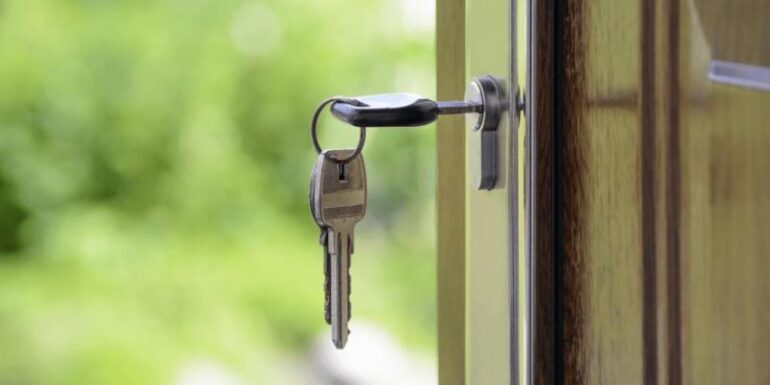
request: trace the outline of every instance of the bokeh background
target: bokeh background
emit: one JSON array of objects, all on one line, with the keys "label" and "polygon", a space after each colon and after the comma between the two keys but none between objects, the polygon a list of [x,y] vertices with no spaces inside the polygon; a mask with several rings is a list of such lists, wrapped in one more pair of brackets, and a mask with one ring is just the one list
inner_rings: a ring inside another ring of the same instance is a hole
[{"label": "bokeh background", "polygon": [[[433,0],[131,0],[0,0],[0,384],[176,384],[181,385],[385,383],[435,383],[434,128],[371,130],[365,150],[370,191],[366,219],[358,226],[353,264],[353,316],[349,350],[334,352],[322,313],[322,257],[317,230],[307,208],[308,176],[316,156],[309,142],[308,120],[317,103],[329,96],[405,91],[434,96]],[[322,120],[322,141],[329,147],[353,147],[357,132],[326,116]]]}]

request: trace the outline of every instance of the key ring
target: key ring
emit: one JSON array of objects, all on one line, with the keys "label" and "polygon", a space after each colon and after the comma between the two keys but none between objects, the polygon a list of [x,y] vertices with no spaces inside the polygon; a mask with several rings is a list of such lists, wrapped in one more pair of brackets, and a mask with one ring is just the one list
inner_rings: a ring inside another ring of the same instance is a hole
[{"label": "key ring", "polygon": [[[356,100],[343,97],[333,97],[323,101],[314,112],[311,123],[311,136],[313,145],[317,153],[321,154],[323,151],[319,143],[317,133],[317,125],[320,114],[326,106],[332,103],[341,102],[356,105],[362,105],[364,104]],[[332,158],[327,158],[337,163],[345,164],[356,158],[362,152],[366,138],[366,127],[359,127],[360,131],[358,145],[352,154],[346,158],[340,160]]]}]

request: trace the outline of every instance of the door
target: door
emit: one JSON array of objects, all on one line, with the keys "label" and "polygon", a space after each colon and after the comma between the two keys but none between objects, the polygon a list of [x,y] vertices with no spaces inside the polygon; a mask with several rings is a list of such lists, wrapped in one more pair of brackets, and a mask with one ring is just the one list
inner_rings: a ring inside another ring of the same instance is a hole
[{"label": "door", "polygon": [[543,139],[538,173],[551,173],[550,195],[537,197],[552,207],[550,215],[536,217],[541,228],[552,229],[551,250],[542,249],[536,258],[553,260],[554,270],[541,275],[556,284],[538,289],[552,302],[542,320],[553,320],[551,334],[539,336],[543,358],[538,377],[558,383],[762,384],[770,382],[770,358],[764,350],[770,339],[770,282],[765,278],[770,260],[770,203],[767,199],[770,185],[770,158],[765,150],[770,143],[770,95],[767,91],[770,7],[763,1],[537,1],[546,15],[534,27],[550,39],[539,39],[538,60],[552,63],[538,79],[552,92],[551,102],[537,111],[540,122],[548,120],[551,137]]},{"label": "door", "polygon": [[770,124],[770,6],[759,0],[630,0],[532,0],[515,8],[508,1],[450,0],[438,2],[438,49],[439,97],[455,97],[469,75],[485,72],[501,75],[512,89],[521,84],[526,103],[524,119],[503,129],[508,145],[499,158],[508,169],[506,182],[490,192],[459,189],[457,151],[464,147],[461,122],[444,121],[439,129],[439,362],[441,384],[595,384],[687,384],[770,384],[770,357],[764,350],[770,339],[770,282],[766,278],[770,256]]}]

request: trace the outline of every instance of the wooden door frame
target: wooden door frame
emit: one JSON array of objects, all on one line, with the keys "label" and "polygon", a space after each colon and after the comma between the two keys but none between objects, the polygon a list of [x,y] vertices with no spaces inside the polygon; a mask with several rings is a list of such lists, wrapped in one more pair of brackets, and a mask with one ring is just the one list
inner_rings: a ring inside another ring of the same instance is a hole
[{"label": "wooden door frame", "polygon": [[[524,122],[519,129],[526,129],[526,151],[523,177],[528,181],[525,186],[525,207],[531,213],[525,213],[527,233],[523,258],[528,258],[532,287],[528,288],[531,314],[521,314],[517,317],[527,317],[532,329],[529,342],[524,352],[530,375],[527,382],[541,384],[552,383],[555,377],[556,329],[556,277],[559,272],[555,271],[554,236],[555,217],[554,166],[554,76],[553,58],[554,8],[552,0],[526,0],[526,9],[518,9],[526,13],[527,69],[526,83],[521,89],[527,93],[525,100]],[[465,383],[466,345],[465,325],[466,295],[465,269],[466,231],[466,185],[465,166],[465,128],[462,119],[449,117],[439,120],[436,137],[437,147],[437,285],[438,357],[439,385],[460,385]],[[437,96],[439,100],[451,100],[464,93],[466,80],[465,52],[466,0],[437,0],[436,13]]]},{"label": "wooden door frame", "polygon": [[[464,383],[465,375],[465,222],[466,181],[465,174],[465,124],[462,117],[447,117],[439,120],[436,132],[437,154],[437,176],[436,199],[437,227],[437,289],[438,359],[439,385],[460,385]],[[465,92],[465,0],[436,0],[436,46],[437,100],[453,100]]]},{"label": "wooden door frame", "polygon": [[[593,368],[583,358],[586,341],[582,330],[590,309],[585,309],[584,257],[573,231],[588,210],[578,199],[585,189],[582,134],[576,128],[581,126],[577,112],[587,104],[582,76],[574,67],[583,57],[581,41],[587,11],[580,1],[530,0],[530,50],[527,116],[531,122],[529,144],[535,151],[532,169],[535,191],[530,191],[533,198],[533,254],[535,261],[535,296],[534,377],[536,384],[582,383],[587,381],[586,372]],[[643,287],[637,300],[643,310],[640,357],[625,357],[642,362],[642,378],[634,379],[646,383],[681,383],[678,287],[679,262],[678,245],[679,182],[677,110],[678,102],[678,2],[651,1],[632,3],[640,5],[640,65],[638,99],[620,100],[601,100],[596,103],[621,103],[628,108],[638,109],[640,120],[640,169],[634,171],[638,174],[639,186],[642,267],[640,273]],[[657,245],[667,245],[666,250],[657,250]],[[672,108],[660,108],[664,101]],[[670,328],[663,334],[656,330]]]},{"label": "wooden door frame", "polygon": [[[523,88],[526,93],[525,102],[526,146],[525,175],[520,175],[530,182],[525,186],[526,208],[532,213],[525,213],[527,230],[525,255],[529,255],[532,284],[530,298],[533,313],[529,315],[533,334],[526,354],[531,383],[550,384],[556,379],[557,330],[561,321],[556,319],[556,309],[562,306],[555,295],[561,274],[554,250],[557,240],[554,228],[558,226],[554,208],[558,192],[554,190],[556,159],[554,128],[559,117],[554,108],[556,103],[554,59],[554,32],[555,9],[553,0],[526,0],[527,81]],[[459,385],[465,382],[465,219],[466,182],[464,170],[465,146],[464,123],[459,118],[440,119],[437,130],[437,217],[438,351],[439,384],[444,385]],[[439,100],[455,98],[465,90],[465,0],[437,0],[436,29],[437,96]]]},{"label": "wooden door frame", "polygon": [[[526,359],[533,376],[524,384],[581,383],[592,381],[618,382],[630,378],[636,383],[682,384],[695,374],[720,363],[700,362],[696,373],[691,366],[696,347],[710,351],[726,346],[737,347],[738,340],[696,344],[688,338],[692,325],[720,325],[722,314],[704,312],[713,318],[698,322],[690,313],[699,309],[688,303],[688,284],[695,288],[688,263],[701,262],[702,255],[688,255],[688,231],[705,231],[720,228],[715,224],[693,230],[685,210],[714,210],[708,201],[688,202],[688,171],[701,178],[714,170],[704,169],[715,156],[705,153],[708,143],[686,143],[696,137],[690,124],[703,125],[712,136],[728,134],[697,118],[718,117],[725,127],[735,124],[759,131],[757,121],[737,119],[714,105],[705,105],[703,90],[694,89],[691,61],[699,58],[686,55],[697,16],[691,2],[654,0],[628,2],[637,8],[610,8],[606,15],[578,0],[528,0],[528,78],[526,86],[526,188],[526,258],[530,258],[532,313],[526,315],[534,333]],[[444,118],[438,127],[438,278],[439,378],[442,385],[465,384],[468,349],[467,345],[465,259],[468,221],[466,181],[463,164],[465,145],[461,120]],[[466,0],[437,0],[437,48],[438,98],[454,98],[463,92],[467,60],[465,56]],[[608,20],[621,26],[624,15],[635,27],[633,34],[627,34],[623,49],[631,49],[636,61],[628,67],[633,80],[623,92],[603,95],[585,74],[588,55],[610,54],[613,29],[600,22]],[[635,224],[627,233],[635,238],[612,243],[604,218],[627,206],[639,211],[622,214]],[[618,191],[607,182],[613,175],[624,189],[639,188],[623,202],[604,205],[580,200],[595,191]],[[632,112],[634,116],[625,127],[612,120],[585,122],[584,110],[600,106]],[[705,187],[748,194],[760,187],[759,182],[742,180],[721,166],[720,185]],[[590,286],[601,279],[606,293],[618,288],[630,288],[614,305],[594,309],[586,298],[600,290]],[[634,247],[634,261],[620,261],[590,248],[591,244]],[[612,141],[588,135],[596,128],[619,128],[627,140],[620,156]],[[738,96],[748,101],[745,91],[708,84],[710,97],[725,103]],[[606,337],[613,320],[607,316],[623,313],[634,319],[632,326],[615,330],[615,336],[634,336],[615,340]],[[638,159],[625,174],[598,167],[619,157]],[[741,166],[745,143],[741,141],[719,156]],[[766,314],[754,314],[749,336],[768,336],[760,322]],[[609,273],[620,269],[635,280],[631,284]],[[760,246],[750,245],[740,249],[755,253],[753,263],[766,262],[756,257]],[[724,198],[721,209],[733,209],[737,201]],[[738,374],[751,379],[766,372],[756,370]],[[716,293],[716,300],[737,299],[735,294]],[[740,315],[728,314],[734,327],[741,324]],[[599,223],[591,235],[581,231],[589,224]],[[732,234],[733,247],[748,237]],[[770,165],[745,175],[764,175]],[[593,270],[609,262],[602,276]],[[745,311],[752,303],[748,300],[740,304]],[[597,359],[595,347],[605,348]],[[765,216],[754,221],[763,226]],[[737,267],[731,273],[747,273]],[[719,287],[734,288],[723,281]],[[745,284],[736,288],[750,292]],[[761,347],[750,352],[761,355]],[[755,155],[762,152],[751,146]]]}]

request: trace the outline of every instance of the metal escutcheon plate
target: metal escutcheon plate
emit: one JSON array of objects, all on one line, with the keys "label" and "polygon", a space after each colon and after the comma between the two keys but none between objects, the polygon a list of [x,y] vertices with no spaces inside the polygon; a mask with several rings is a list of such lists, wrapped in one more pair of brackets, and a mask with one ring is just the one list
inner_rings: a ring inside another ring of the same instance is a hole
[{"label": "metal escutcheon plate", "polygon": [[466,121],[471,133],[469,140],[469,154],[471,162],[471,171],[473,187],[479,190],[490,190],[494,188],[498,179],[499,168],[498,163],[498,128],[502,117],[507,105],[505,89],[500,80],[488,75],[475,77],[470,83],[466,91],[465,100],[469,102],[479,103],[483,105],[483,113],[466,113]]}]

